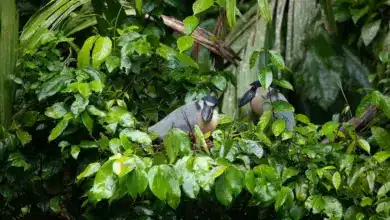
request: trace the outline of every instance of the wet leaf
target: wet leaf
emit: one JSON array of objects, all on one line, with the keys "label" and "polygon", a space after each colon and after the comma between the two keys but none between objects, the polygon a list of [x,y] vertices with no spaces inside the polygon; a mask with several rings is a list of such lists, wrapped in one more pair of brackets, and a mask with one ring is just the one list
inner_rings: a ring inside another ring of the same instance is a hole
[{"label": "wet leaf", "polygon": [[193,34],[192,33],[197,27],[199,23],[199,21],[197,17],[195,16],[189,16],[185,18],[183,22],[184,22],[184,33],[187,35]]},{"label": "wet leaf", "polygon": [[179,49],[180,53],[182,53],[186,50],[190,48],[191,48],[194,43],[194,41],[192,37],[190,36],[183,36],[179,38],[178,37],[177,44],[177,45]]},{"label": "wet leaf", "polygon": [[96,41],[92,53],[92,64],[93,68],[98,69],[101,65],[111,53],[112,47],[112,42],[110,38],[108,37],[99,37]]},{"label": "wet leaf", "polygon": [[194,14],[195,15],[200,13],[210,8],[210,7],[214,5],[214,0],[197,0],[193,5],[192,7]]}]

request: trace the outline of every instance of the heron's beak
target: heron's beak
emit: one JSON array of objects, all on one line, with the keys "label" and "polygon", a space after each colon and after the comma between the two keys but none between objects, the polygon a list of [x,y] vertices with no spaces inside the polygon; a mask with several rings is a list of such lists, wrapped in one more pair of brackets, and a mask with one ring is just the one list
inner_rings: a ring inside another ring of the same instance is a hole
[{"label": "heron's beak", "polygon": [[250,90],[247,91],[242,97],[239,102],[239,107],[242,107],[243,106],[252,100],[255,96],[255,92],[250,89]]},{"label": "heron's beak", "polygon": [[206,122],[210,122],[212,118],[213,114],[213,108],[211,106],[205,105],[204,106],[201,113],[203,121]]}]

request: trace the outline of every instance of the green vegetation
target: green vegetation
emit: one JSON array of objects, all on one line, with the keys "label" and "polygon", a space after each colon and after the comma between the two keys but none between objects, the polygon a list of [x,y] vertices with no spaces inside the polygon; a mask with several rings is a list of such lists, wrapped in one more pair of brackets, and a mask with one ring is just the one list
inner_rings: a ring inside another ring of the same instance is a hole
[{"label": "green vegetation", "polygon": [[[309,1],[303,6],[297,0],[273,1],[199,0],[195,1],[155,0],[118,1],[114,0],[57,0],[46,4],[18,2],[23,28],[20,32],[20,48],[15,50],[18,23],[1,16],[0,45],[0,93],[13,96],[0,96],[0,109],[2,126],[0,130],[0,214],[3,218],[81,219],[237,219],[245,217],[252,219],[386,219],[390,217],[390,201],[387,195],[390,189],[390,62],[389,1],[360,1],[338,0]],[[191,136],[178,129],[172,129],[159,145],[147,128],[181,105],[208,94],[215,94],[222,102],[219,127],[211,133],[202,134],[198,127]],[[272,86],[289,95],[290,102],[278,101],[254,123],[249,120],[247,108],[238,112],[235,102],[250,82],[258,79],[266,89]],[[294,111],[297,124],[292,132],[285,130],[285,121],[272,118],[273,112]],[[0,11],[16,15],[14,0],[1,1]],[[302,13],[292,18],[293,11]]]}]

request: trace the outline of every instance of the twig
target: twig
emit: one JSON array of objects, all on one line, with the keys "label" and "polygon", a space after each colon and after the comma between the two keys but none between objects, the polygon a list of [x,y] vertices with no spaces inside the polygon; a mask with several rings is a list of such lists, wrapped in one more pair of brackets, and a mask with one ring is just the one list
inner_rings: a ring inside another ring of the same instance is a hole
[{"label": "twig", "polygon": [[[378,112],[378,108],[374,105],[370,105],[365,111],[363,115],[359,117],[355,117],[351,119],[347,122],[347,124],[352,126],[354,130],[358,132],[363,130],[368,123],[374,119]],[[339,130],[345,134],[347,133],[347,126],[343,125]],[[329,139],[327,138],[325,138],[325,139],[320,142],[322,143],[329,143]]]}]

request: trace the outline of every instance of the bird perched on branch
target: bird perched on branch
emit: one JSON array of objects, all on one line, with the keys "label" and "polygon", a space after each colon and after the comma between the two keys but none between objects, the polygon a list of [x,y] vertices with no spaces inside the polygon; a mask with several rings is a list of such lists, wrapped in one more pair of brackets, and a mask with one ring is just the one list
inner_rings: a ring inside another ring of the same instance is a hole
[{"label": "bird perched on branch", "polygon": [[[273,89],[268,90],[262,87],[260,81],[258,80],[251,83],[249,89],[242,97],[239,102],[239,107],[246,105],[249,101],[251,108],[252,112],[259,116],[263,115],[263,112],[268,110],[272,107],[271,103],[280,100],[288,102],[284,95],[277,92]],[[274,115],[277,118],[284,119],[286,122],[286,130],[292,131],[295,126],[294,112],[290,111],[283,111],[281,112],[275,112]]]},{"label": "bird perched on branch", "polygon": [[199,100],[183,105],[172,112],[160,121],[154,125],[148,128],[148,131],[158,134],[161,139],[166,135],[171,128],[177,128],[182,130],[186,132],[192,131],[195,125],[198,125],[203,133],[215,130],[219,122],[218,106],[218,99],[212,96],[206,96]]}]

